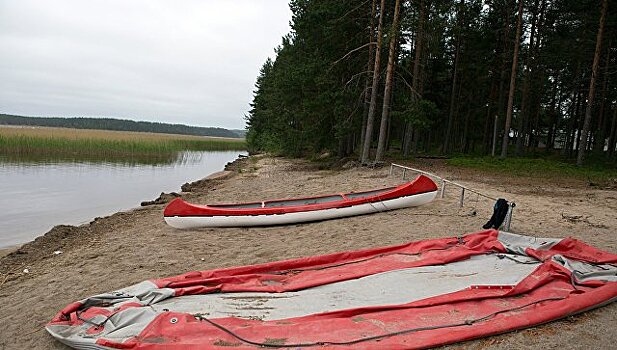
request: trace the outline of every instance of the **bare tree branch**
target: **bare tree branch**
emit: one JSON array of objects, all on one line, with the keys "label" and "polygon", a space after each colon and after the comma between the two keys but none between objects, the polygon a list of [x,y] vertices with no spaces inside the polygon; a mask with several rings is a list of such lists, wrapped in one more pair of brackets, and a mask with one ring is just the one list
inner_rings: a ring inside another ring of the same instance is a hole
[{"label": "bare tree branch", "polygon": [[363,2],[356,7],[344,14],[340,17],[334,20],[335,22],[343,19],[363,6],[370,0],[367,0]]},{"label": "bare tree branch", "polygon": [[344,84],[345,88],[355,79],[359,76],[366,74],[369,74],[373,72],[371,71],[362,71],[362,72],[355,74]]},{"label": "bare tree branch", "polygon": [[334,62],[333,62],[331,66],[333,66],[337,64],[342,60],[346,58],[351,55],[351,54],[368,46],[377,44],[374,42],[370,42],[368,43],[363,45],[352,50],[347,53],[342,57]]}]

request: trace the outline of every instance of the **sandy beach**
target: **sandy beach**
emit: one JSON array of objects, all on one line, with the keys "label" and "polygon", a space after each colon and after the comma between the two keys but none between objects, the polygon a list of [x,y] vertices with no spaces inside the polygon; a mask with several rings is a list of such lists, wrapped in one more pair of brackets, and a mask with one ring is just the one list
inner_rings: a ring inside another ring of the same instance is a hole
[{"label": "sandy beach", "polygon": [[[0,253],[0,349],[69,349],[49,336],[43,327],[58,311],[68,304],[94,294],[110,291],[146,280],[179,274],[189,271],[261,263],[276,260],[396,244],[423,239],[453,236],[479,231],[492,213],[492,202],[472,194],[466,196],[465,207],[459,208],[459,190],[447,186],[445,197],[425,206],[350,218],[305,224],[262,228],[225,228],[178,231],[166,225],[162,215],[165,198],[158,203],[100,218],[81,226],[58,226],[32,242]],[[558,179],[541,180],[484,174],[476,170],[463,170],[444,165],[443,160],[426,159],[403,163],[429,171],[479,190],[486,194],[516,202],[511,231],[540,237],[573,237],[606,251],[617,253],[617,191],[589,185],[585,180]],[[236,202],[363,190],[402,183],[401,172],[389,175],[389,167],[374,169],[356,167],[320,170],[318,165],[306,161],[264,156],[254,156],[234,162],[226,172],[183,187],[182,197],[194,203]],[[617,303],[543,326],[444,347],[450,349],[607,349],[617,342]]]}]

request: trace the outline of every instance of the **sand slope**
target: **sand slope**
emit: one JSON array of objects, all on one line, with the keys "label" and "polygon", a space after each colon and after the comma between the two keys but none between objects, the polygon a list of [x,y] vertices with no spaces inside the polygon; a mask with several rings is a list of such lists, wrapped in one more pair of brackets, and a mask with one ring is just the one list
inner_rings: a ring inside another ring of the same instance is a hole
[{"label": "sand slope", "polygon": [[[62,226],[0,259],[0,349],[67,349],[47,334],[43,328],[53,315],[69,303],[91,295],[110,291],[148,279],[180,274],[188,271],[259,263],[282,259],[395,244],[428,238],[451,236],[480,230],[491,214],[493,203],[469,194],[464,208],[458,208],[459,192],[447,187],[446,196],[426,206],[351,218],[306,224],[264,228],[232,228],[180,231],[165,225],[162,215],[164,204],[153,205],[99,219],[81,227]],[[565,181],[558,184],[521,178],[512,179],[502,176],[487,176],[475,171],[463,171],[442,165],[439,161],[424,161],[412,165],[430,170],[496,197],[502,196],[517,202],[511,231],[537,236],[560,237],[572,236],[607,251],[617,253],[617,192],[592,188],[581,182]],[[378,169],[320,170],[305,161],[266,157],[253,157],[230,166],[234,175],[202,181],[184,188],[192,190],[182,196],[195,203],[236,202],[358,190],[394,185],[401,182],[400,173],[388,177],[389,168]],[[535,328],[446,347],[456,349],[602,349],[617,343],[617,303],[576,317]]]}]

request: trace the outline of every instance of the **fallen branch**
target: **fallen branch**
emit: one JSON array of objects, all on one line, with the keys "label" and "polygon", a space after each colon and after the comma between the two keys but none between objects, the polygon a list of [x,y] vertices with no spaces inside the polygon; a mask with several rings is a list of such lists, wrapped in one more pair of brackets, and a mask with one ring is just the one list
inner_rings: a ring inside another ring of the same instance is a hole
[{"label": "fallen branch", "polygon": [[592,227],[597,228],[607,228],[609,227],[603,224],[597,224],[590,221],[589,220],[590,215],[585,217],[582,215],[567,215],[563,213],[561,213],[562,218],[571,223],[577,223],[579,222],[584,223]]}]

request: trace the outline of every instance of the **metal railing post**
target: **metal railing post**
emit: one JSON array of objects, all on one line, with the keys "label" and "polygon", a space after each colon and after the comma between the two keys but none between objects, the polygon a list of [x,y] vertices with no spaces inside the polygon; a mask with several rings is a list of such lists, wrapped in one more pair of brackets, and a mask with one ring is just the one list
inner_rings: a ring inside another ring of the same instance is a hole
[{"label": "metal railing post", "polygon": [[441,189],[440,198],[442,198],[443,200],[445,193],[445,188],[446,184],[445,180],[442,180]]},{"label": "metal railing post", "polygon": [[404,168],[403,171],[402,179],[404,180],[406,176],[406,171],[408,170]]},{"label": "metal railing post", "polygon": [[392,163],[391,163],[389,175],[391,176],[393,173],[393,169],[394,167]]},{"label": "metal railing post", "polygon": [[465,188],[462,188],[460,200],[460,205],[458,206],[463,207],[464,203]]},{"label": "metal railing post", "polygon": [[514,202],[510,202],[508,212],[506,216],[506,220],[504,226],[505,231],[510,231],[511,222],[512,220],[513,210],[516,205]]}]

